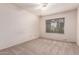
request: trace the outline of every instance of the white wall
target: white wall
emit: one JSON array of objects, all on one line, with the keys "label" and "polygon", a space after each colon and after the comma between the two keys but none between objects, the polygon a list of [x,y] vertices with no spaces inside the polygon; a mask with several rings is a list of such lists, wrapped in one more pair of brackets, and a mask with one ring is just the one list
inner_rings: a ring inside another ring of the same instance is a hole
[{"label": "white wall", "polygon": [[78,47],[79,45],[79,7],[77,10],[77,42],[76,40]]},{"label": "white wall", "polygon": [[[76,42],[76,27],[77,23],[76,25],[77,17],[77,11],[75,10],[71,10],[73,11],[69,11],[56,14],[42,17],[41,20],[41,26],[40,24],[41,28],[41,35],[40,33],[41,37],[50,39],[61,40],[72,42]],[[45,21],[49,19],[60,18],[62,17],[65,17],[65,23],[64,30],[64,34],[52,33],[46,33],[46,25]]]},{"label": "white wall", "polygon": [[26,11],[27,10],[23,10],[9,4],[0,4],[0,49],[6,48],[20,43],[30,40],[35,39],[39,37],[39,19],[36,15],[32,14],[31,13]]}]

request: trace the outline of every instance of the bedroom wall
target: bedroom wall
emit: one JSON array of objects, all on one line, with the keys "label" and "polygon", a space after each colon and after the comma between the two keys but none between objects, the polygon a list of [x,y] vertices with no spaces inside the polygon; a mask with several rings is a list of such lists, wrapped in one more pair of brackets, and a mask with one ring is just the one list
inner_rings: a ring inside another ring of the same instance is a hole
[{"label": "bedroom wall", "polygon": [[78,47],[79,45],[79,7],[77,10],[77,42],[76,40]]},{"label": "bedroom wall", "polygon": [[[76,29],[77,25],[76,27],[77,23],[76,25],[77,21],[77,10],[70,10],[72,11],[68,11],[56,14],[45,16],[41,17],[41,21],[40,19],[41,23],[41,26],[40,24],[41,30],[40,28],[41,31],[41,35],[40,33],[41,37],[51,39],[59,40],[72,42],[76,42]],[[45,21],[49,19],[61,18],[64,17],[65,18],[64,29],[64,34],[54,33],[46,33],[46,25]]]},{"label": "bedroom wall", "polygon": [[10,4],[0,4],[0,49],[2,49],[18,44],[23,43],[23,42],[38,38],[39,36],[39,18],[35,15],[25,10],[21,9],[18,8]]}]

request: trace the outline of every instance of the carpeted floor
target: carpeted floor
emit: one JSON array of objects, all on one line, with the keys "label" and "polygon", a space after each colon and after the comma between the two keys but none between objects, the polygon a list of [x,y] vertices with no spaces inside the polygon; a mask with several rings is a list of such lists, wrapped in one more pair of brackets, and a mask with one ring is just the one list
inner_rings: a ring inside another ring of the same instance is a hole
[{"label": "carpeted floor", "polygon": [[79,53],[79,47],[75,44],[77,43],[72,43],[66,42],[58,41],[47,39],[34,39],[36,40],[32,40],[18,45],[5,49],[4,49],[0,51],[0,55],[78,55]]}]

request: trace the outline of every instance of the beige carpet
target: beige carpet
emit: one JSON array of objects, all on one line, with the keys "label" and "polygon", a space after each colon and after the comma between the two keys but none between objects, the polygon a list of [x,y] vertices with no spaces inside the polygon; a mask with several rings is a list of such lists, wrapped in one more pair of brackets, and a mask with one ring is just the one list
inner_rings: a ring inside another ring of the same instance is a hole
[{"label": "beige carpet", "polygon": [[34,39],[36,40],[32,40],[22,44],[18,45],[5,49],[1,51],[0,52],[1,55],[74,55],[79,54],[79,47],[74,43],[64,42],[58,41],[47,39]]}]

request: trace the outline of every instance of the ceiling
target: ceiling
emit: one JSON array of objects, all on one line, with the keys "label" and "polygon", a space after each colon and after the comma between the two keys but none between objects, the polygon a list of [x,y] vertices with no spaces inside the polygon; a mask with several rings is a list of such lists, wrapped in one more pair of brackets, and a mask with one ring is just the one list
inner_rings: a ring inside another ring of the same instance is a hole
[{"label": "ceiling", "polygon": [[42,10],[40,7],[41,3],[16,3],[15,5],[21,8],[29,11],[37,15],[42,16],[53,14],[66,11],[74,9],[76,9],[79,5],[78,3],[48,3],[46,7]]}]

